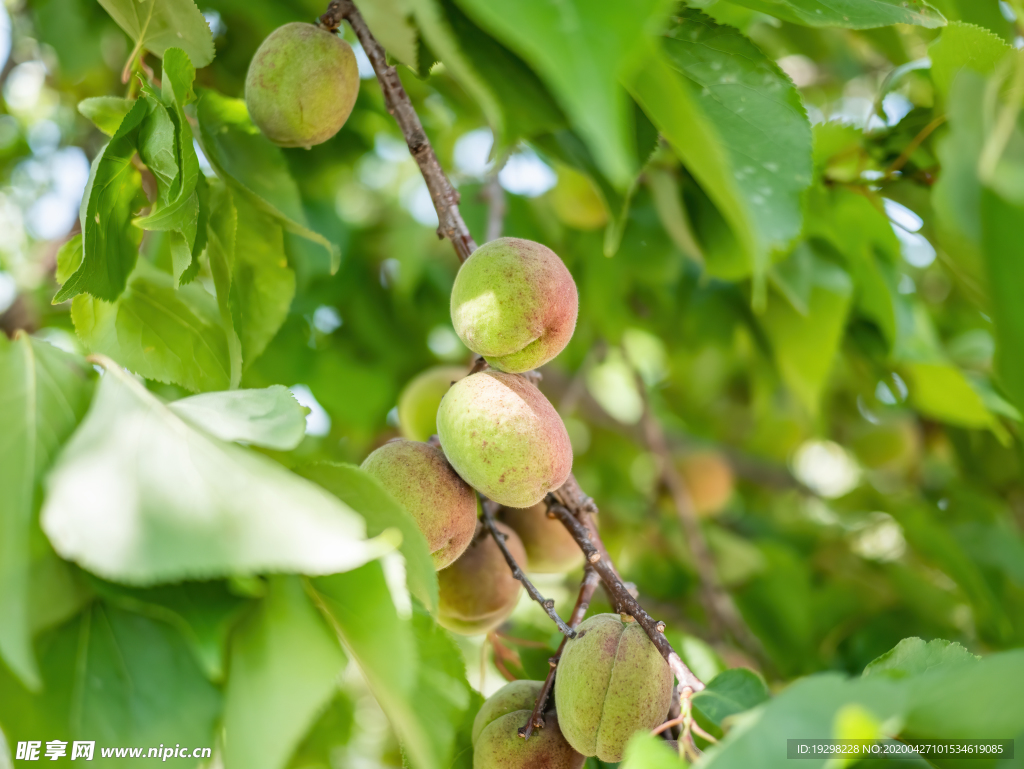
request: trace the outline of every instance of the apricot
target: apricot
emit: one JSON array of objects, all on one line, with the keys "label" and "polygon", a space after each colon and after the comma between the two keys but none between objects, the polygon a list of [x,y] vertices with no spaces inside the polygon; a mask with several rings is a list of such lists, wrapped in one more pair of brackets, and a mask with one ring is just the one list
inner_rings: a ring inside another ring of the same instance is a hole
[{"label": "apricot", "polygon": [[567,641],[558,665],[555,681],[555,699],[563,735],[572,747],[584,755],[595,756],[606,762],[621,761],[627,740],[636,732],[650,730],[664,721],[672,699],[673,679],[667,663],[639,625],[634,622],[624,623],[619,614],[598,614],[578,625],[576,638]]},{"label": "apricot", "polygon": [[722,511],[732,497],[734,486],[734,476],[730,465],[720,453],[710,451],[692,453],[684,457],[679,464],[679,470],[686,484],[697,514],[706,517],[712,517]]},{"label": "apricot", "polygon": [[549,518],[547,514],[547,503],[543,500],[533,506],[525,509],[519,508],[503,507],[500,514],[503,521],[517,533],[522,541],[528,557],[530,571],[536,573],[555,574],[568,572],[583,565],[584,556],[580,548],[564,526],[556,519]]},{"label": "apricot", "polygon": [[586,759],[570,747],[560,732],[557,715],[552,711],[544,714],[545,726],[534,731],[528,741],[518,736],[518,729],[527,723],[543,683],[539,681],[516,680],[509,683],[485,701],[474,720],[472,731],[472,741],[474,748],[473,769],[581,769]]},{"label": "apricot", "polygon": [[285,147],[310,147],[328,140],[338,132],[350,115],[358,94],[359,76],[355,56],[349,44],[336,34],[307,23],[294,22],[279,27],[266,38],[253,56],[245,81],[245,99],[251,119],[272,142]]},{"label": "apricot", "polygon": [[407,383],[399,398],[398,405],[399,428],[403,436],[411,440],[426,441],[437,432],[436,423],[437,410],[441,400],[452,384],[467,375],[465,367],[455,366],[434,366],[423,371]]},{"label": "apricot", "polygon": [[439,448],[428,444],[395,438],[370,454],[362,464],[363,469],[378,480],[413,517],[426,538],[436,569],[444,569],[461,555],[472,539],[477,525],[477,501],[473,491],[452,468]]},{"label": "apricot", "polygon": [[480,492],[501,505],[524,508],[538,503],[546,494],[564,483],[571,469],[572,450],[568,434],[560,417],[536,386],[523,377],[500,372],[484,371],[469,376],[454,384],[442,399],[437,416],[437,428],[442,447],[448,460],[463,479]]},{"label": "apricot", "polygon": [[511,373],[523,372],[537,367],[557,356],[571,339],[577,319],[578,295],[573,278],[559,257],[547,247],[532,241],[514,238],[500,238],[478,247],[458,271],[451,295],[451,316],[456,333],[470,349],[484,357],[492,368]]},{"label": "apricot", "polygon": [[[438,573],[439,587],[439,600],[438,623],[450,630],[465,635],[484,633],[501,624],[512,612],[518,601],[522,586],[513,576],[497,544],[483,525],[479,523],[475,536],[460,557],[447,568]],[[527,559],[523,545],[514,531],[499,522],[496,528],[506,536],[505,543],[518,564],[525,567]]]}]

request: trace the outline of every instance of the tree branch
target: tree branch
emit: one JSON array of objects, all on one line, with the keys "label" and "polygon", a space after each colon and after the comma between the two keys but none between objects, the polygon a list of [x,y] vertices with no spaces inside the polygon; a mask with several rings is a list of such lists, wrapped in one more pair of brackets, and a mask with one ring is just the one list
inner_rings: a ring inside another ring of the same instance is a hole
[{"label": "tree branch", "polygon": [[483,522],[501,551],[511,571],[514,578],[521,582],[531,598],[541,606],[563,634],[570,638],[575,637],[575,633],[559,616],[554,609],[554,601],[550,599],[545,599],[524,573],[505,543],[505,535],[498,530],[494,520],[494,508],[497,504],[488,499],[484,499],[482,504],[483,510]]},{"label": "tree branch", "polygon": [[636,375],[636,385],[643,398],[643,413],[641,422],[648,449],[657,457],[661,478],[670,494],[686,537],[687,543],[693,556],[699,580],[701,599],[714,632],[720,635],[723,630],[731,634],[738,643],[755,656],[763,656],[763,652],[757,640],[748,629],[731,596],[720,581],[714,559],[700,524],[688,487],[675,465],[661,424],[652,411],[646,386],[641,377]]},{"label": "tree branch", "polygon": [[387,109],[399,125],[412,156],[416,160],[429,192],[439,220],[437,232],[439,238],[447,238],[452,242],[460,262],[464,262],[477,247],[458,209],[459,196],[442,169],[422,125],[394,67],[387,64],[385,51],[372,34],[352,0],[331,0],[327,10],[319,19],[320,26],[335,32],[344,20],[350,24],[372,65],[383,92]]},{"label": "tree branch", "polygon": [[655,620],[645,611],[623,583],[594,528],[586,525],[576,516],[590,514],[595,508],[592,500],[583,493],[570,474],[571,489],[562,497],[575,506],[576,513],[560,501],[549,508],[563,524],[583,551],[601,578],[621,613],[631,616],[641,625],[655,646],[665,659],[682,686],[690,689],[692,693],[702,690],[705,685],[689,669],[672,647],[664,634],[665,624]]},{"label": "tree branch", "polygon": [[[518,735],[528,740],[535,728],[543,728],[545,724],[543,716],[555,678],[557,665],[568,637],[563,637],[555,655],[549,659],[549,671],[537,699],[534,707],[525,725],[519,728]],[[584,576],[576,603],[569,620],[569,625],[574,629],[580,624],[589,608],[590,602],[597,586],[600,582],[600,577],[590,564],[584,566]]]}]

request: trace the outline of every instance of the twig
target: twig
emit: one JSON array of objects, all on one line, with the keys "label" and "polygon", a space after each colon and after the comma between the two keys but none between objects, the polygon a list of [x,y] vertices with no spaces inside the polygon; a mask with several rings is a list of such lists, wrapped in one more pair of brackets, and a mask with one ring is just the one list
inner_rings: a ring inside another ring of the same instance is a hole
[{"label": "twig", "polygon": [[494,519],[494,508],[497,504],[490,500],[483,500],[483,522],[501,551],[511,571],[514,578],[521,582],[531,598],[540,605],[565,636],[571,638],[575,637],[575,632],[559,617],[554,608],[554,601],[550,599],[545,599],[524,573],[505,543],[505,535],[497,529]]},{"label": "twig", "polygon": [[687,543],[693,556],[700,586],[700,595],[713,630],[719,636],[724,629],[749,652],[758,656],[764,656],[760,645],[747,627],[730,595],[720,581],[714,559],[702,529],[687,485],[673,462],[664,431],[659,421],[652,411],[646,385],[637,373],[636,385],[643,398],[643,411],[641,422],[647,446],[657,459],[661,477],[669,492],[686,536]]},{"label": "twig", "polygon": [[467,376],[486,370],[489,366],[489,365],[484,357],[477,355],[474,359],[472,364],[467,374]]},{"label": "twig", "polygon": [[[645,611],[623,583],[609,558],[603,555],[604,548],[597,535],[595,531],[582,523],[572,511],[561,504],[554,504],[549,508],[563,524],[587,556],[609,591],[620,612],[633,617],[644,630],[681,684],[695,692],[702,690],[705,686],[686,665],[672,647],[664,634],[665,624],[655,620]],[[592,500],[583,495],[577,502],[577,509],[581,510],[593,505]]]},{"label": "twig", "polygon": [[887,169],[884,175],[884,179],[891,179],[906,163],[914,152],[933,131],[943,124],[947,120],[944,114],[934,119],[923,128],[910,142],[896,159]]},{"label": "twig", "polygon": [[[541,690],[526,724],[518,730],[519,736],[528,740],[535,728],[541,728],[545,725],[543,715],[555,678],[557,666],[568,637],[563,637],[555,655],[549,659],[549,670]],[[600,577],[588,563],[584,568],[584,576],[576,603],[569,620],[569,626],[575,629],[583,619],[588,609],[597,586],[600,582]]]},{"label": "twig", "polygon": [[354,3],[349,0],[331,0],[327,10],[320,18],[320,25],[335,32],[344,20],[350,24],[372,65],[383,92],[387,109],[399,125],[412,156],[417,162],[438,215],[438,238],[447,238],[452,242],[460,262],[464,262],[477,247],[458,209],[459,196],[442,169],[422,125],[394,67],[387,64],[385,51],[372,34]]}]

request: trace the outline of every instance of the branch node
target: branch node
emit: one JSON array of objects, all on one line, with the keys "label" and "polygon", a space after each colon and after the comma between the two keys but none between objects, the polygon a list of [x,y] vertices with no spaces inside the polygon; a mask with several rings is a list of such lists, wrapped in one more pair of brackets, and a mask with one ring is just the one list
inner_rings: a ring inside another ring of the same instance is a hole
[{"label": "branch node", "polygon": [[666,624],[662,621],[658,621],[655,627],[658,632],[664,634],[666,629]]}]

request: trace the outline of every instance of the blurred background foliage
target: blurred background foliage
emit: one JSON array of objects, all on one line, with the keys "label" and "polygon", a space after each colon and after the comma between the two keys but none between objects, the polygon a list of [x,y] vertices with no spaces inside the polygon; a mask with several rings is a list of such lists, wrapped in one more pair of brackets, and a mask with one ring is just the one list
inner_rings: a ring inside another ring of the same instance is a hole
[{"label": "blurred background foliage", "polygon": [[[484,242],[496,179],[506,208],[502,234],[542,241],[564,258],[580,289],[580,322],[567,350],[543,369],[542,389],[559,410],[573,439],[576,478],[599,505],[602,534],[621,571],[695,671],[707,680],[735,664],[753,667],[777,690],[794,678],[823,670],[855,674],[907,636],[949,639],[980,655],[1024,644],[1024,497],[1019,410],[1024,404],[1020,361],[1024,135],[1019,121],[1022,29],[1013,2],[934,0],[932,23],[914,25],[868,18],[862,30],[808,23],[798,2],[691,0],[689,7],[595,8],[580,35],[603,60],[568,60],[539,0],[500,10],[479,0],[367,0],[360,6],[394,61],[442,163],[459,189],[464,217],[477,241]],[[398,432],[396,404],[403,385],[427,366],[470,362],[449,321],[448,296],[458,265],[449,244],[438,240],[430,198],[357,43],[363,85],[351,118],[336,137],[312,149],[282,151],[310,228],[341,248],[337,273],[325,249],[285,231],[286,265],[260,285],[265,301],[282,307],[262,354],[246,352],[242,387],[285,385],[311,410],[303,443],[291,451],[263,450],[288,468],[323,459],[355,463]],[[6,0],[0,11],[0,324],[79,355],[92,350],[76,333],[67,303],[52,305],[59,246],[75,233],[90,162],[107,139],[76,108],[81,99],[125,93],[119,77],[134,43],[93,0]],[[61,602],[39,620],[41,653],[53,655],[91,621],[109,629],[93,642],[145,638],[166,685],[188,689],[176,669],[195,677],[180,740],[206,744],[218,705],[224,639],[247,629],[256,639],[274,612],[305,611],[286,578],[187,583],[185,588],[126,589],[72,567],[54,573]],[[352,665],[325,713],[315,707],[296,728],[303,737],[292,766],[400,766],[397,737]],[[716,632],[699,597],[697,566],[641,425],[646,401],[666,431],[674,458],[694,491],[722,497],[704,508],[701,523],[719,575],[758,642],[750,649]],[[249,60],[262,39],[283,22],[315,19],[325,8],[315,2],[201,0],[217,57],[197,72],[196,87],[240,98]],[[502,682],[500,671],[542,678],[558,636],[537,607],[524,601],[496,639],[459,639],[472,685],[489,694]],[[658,28],[678,95],[652,74],[629,70],[650,23]],[[699,105],[719,168],[708,169],[697,137],[668,111]],[[571,575],[538,580],[566,616],[579,582]],[[146,380],[153,393],[170,402],[198,389],[172,376]],[[168,238],[151,231],[142,242],[143,257],[167,270]],[[206,673],[181,661],[195,645],[206,650]],[[320,649],[324,666],[342,668],[341,652]],[[750,83],[751,104],[725,86]],[[196,285],[214,292],[206,262]],[[34,601],[54,604],[40,581]]]}]

